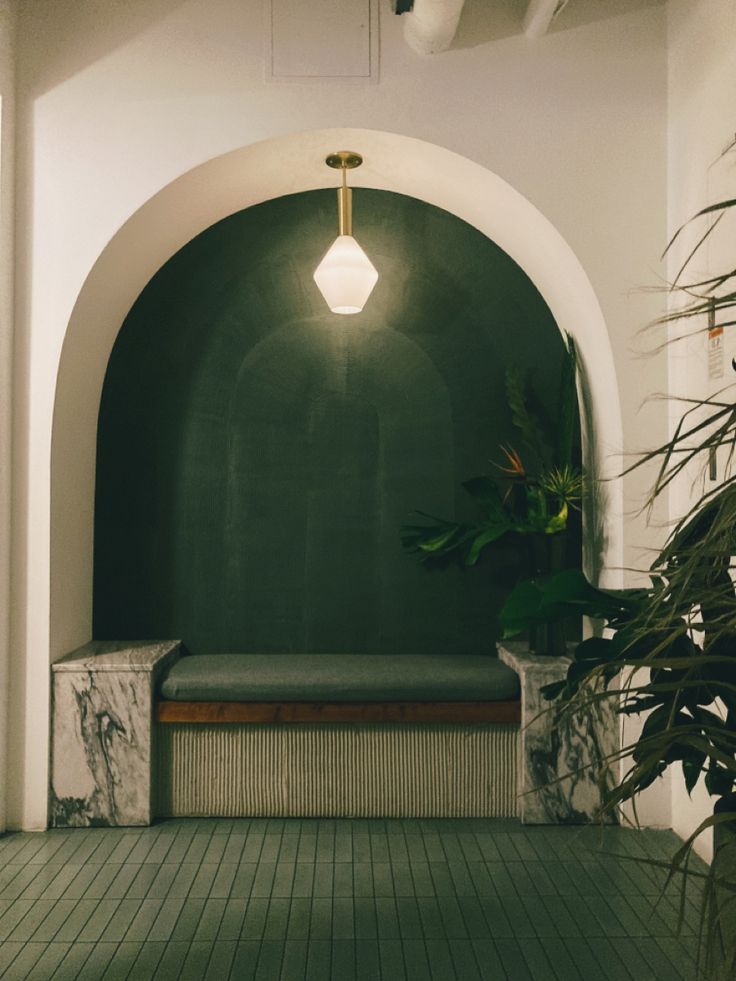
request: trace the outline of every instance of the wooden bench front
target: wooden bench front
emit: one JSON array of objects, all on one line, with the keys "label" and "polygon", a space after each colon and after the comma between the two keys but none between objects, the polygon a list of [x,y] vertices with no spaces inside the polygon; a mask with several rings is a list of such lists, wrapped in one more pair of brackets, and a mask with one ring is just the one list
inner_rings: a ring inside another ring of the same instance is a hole
[{"label": "wooden bench front", "polygon": [[160,700],[156,706],[156,720],[161,723],[431,723],[519,723],[521,718],[520,701],[447,702],[323,703],[297,702],[223,702]]}]

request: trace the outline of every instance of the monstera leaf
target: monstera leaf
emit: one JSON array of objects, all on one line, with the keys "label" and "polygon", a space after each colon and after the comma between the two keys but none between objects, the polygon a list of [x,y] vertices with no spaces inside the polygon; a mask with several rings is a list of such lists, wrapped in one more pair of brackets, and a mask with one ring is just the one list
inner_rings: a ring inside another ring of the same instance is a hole
[{"label": "monstera leaf", "polygon": [[511,592],[499,615],[499,621],[506,639],[513,637],[535,625],[582,615],[595,619],[606,619],[613,620],[638,609],[644,593],[635,590],[605,591],[592,586],[579,569],[566,569],[547,576],[521,582]]}]

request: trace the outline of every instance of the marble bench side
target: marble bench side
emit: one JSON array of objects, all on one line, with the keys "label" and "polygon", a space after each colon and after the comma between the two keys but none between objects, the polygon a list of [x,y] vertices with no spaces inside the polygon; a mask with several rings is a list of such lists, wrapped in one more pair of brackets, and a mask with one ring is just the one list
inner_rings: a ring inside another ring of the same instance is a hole
[{"label": "marble bench side", "polygon": [[51,827],[130,826],[151,824],[155,809],[154,734],[153,716],[156,686],[160,676],[181,654],[181,642],[172,640],[155,642],[115,642],[93,641],[67,655],[52,665],[52,726],[49,822]]},{"label": "marble bench side", "polygon": [[525,824],[582,824],[599,820],[602,802],[601,781],[610,782],[604,760],[619,749],[619,721],[613,698],[591,702],[585,709],[559,717],[552,703],[546,702],[540,694],[541,687],[566,678],[571,658],[530,654],[523,644],[508,644],[498,647],[499,658],[518,673],[521,690],[521,718],[518,767],[519,816]]}]

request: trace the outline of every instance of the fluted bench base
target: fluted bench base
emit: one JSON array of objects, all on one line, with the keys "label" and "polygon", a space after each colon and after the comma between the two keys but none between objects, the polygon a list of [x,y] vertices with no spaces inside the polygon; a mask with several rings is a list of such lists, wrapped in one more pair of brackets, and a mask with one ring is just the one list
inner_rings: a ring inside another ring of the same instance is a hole
[{"label": "fluted bench base", "polygon": [[512,723],[281,723],[158,723],[158,815],[163,816],[379,817],[509,817],[517,815],[517,753],[519,726]]}]

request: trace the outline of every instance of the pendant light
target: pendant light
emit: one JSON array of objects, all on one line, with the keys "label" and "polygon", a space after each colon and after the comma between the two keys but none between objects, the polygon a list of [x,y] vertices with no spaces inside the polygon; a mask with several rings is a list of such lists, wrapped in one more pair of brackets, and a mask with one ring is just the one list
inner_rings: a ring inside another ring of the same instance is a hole
[{"label": "pendant light", "polygon": [[350,151],[341,151],[329,155],[326,159],[327,165],[342,172],[342,182],[337,192],[338,200],[338,236],[321,261],[314,273],[313,278],[332,312],[338,314],[355,314],[362,310],[378,279],[378,273],[368,257],[352,235],[352,192],[347,185],[347,171],[362,165],[363,159],[360,154]]}]

